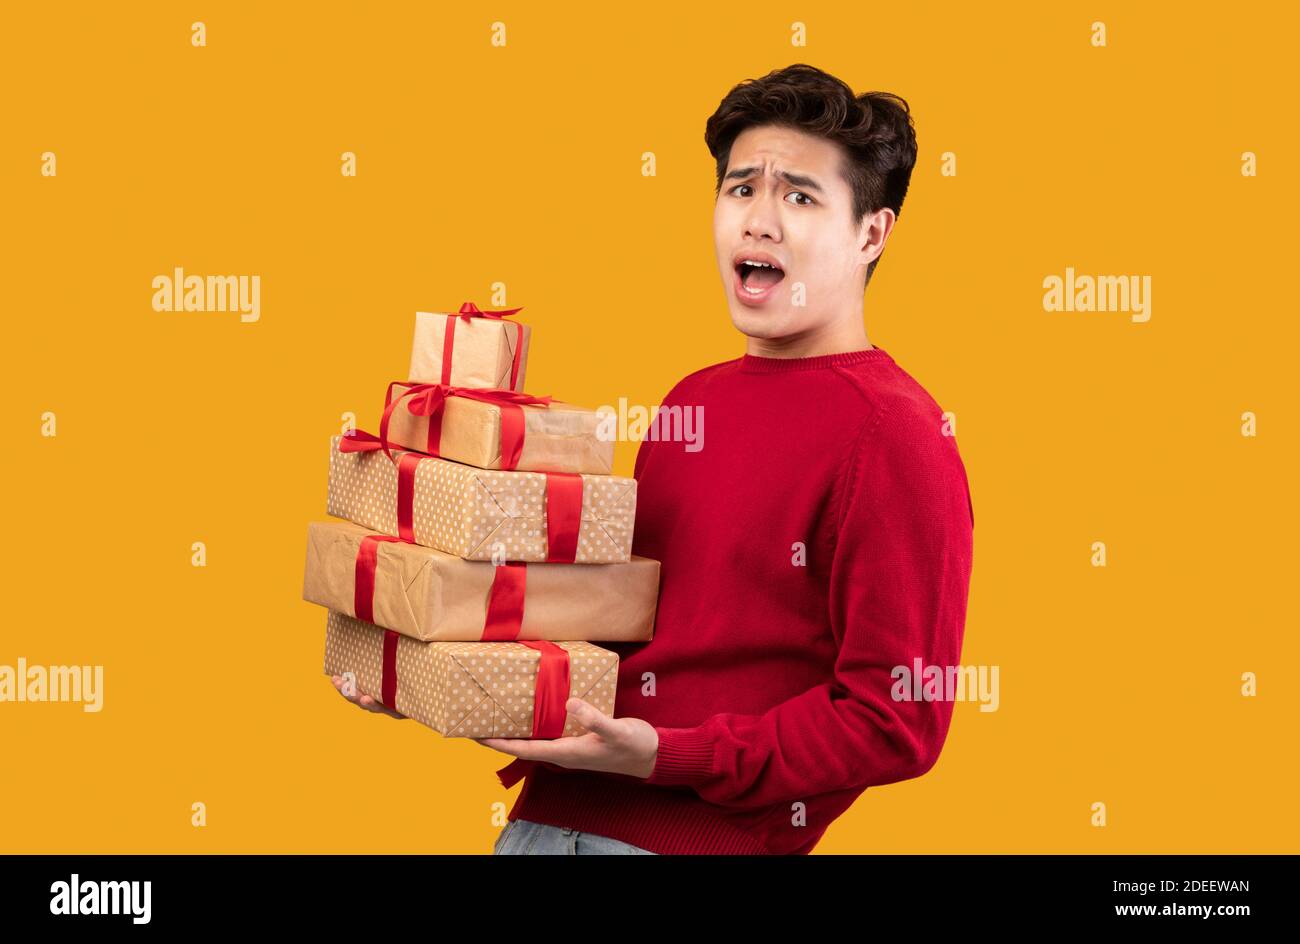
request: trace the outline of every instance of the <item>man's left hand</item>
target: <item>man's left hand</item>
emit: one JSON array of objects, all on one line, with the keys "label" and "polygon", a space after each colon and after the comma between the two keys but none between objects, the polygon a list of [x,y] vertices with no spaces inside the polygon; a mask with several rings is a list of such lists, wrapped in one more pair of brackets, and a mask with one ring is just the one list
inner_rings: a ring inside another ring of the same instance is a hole
[{"label": "man's left hand", "polygon": [[644,720],[635,718],[612,718],[581,698],[573,697],[566,702],[566,710],[588,733],[574,737],[564,737],[551,740],[504,738],[474,738],[478,743],[523,759],[549,762],[563,767],[584,769],[628,775],[644,779],[650,776],[654,769],[657,756],[659,738],[654,726]]}]

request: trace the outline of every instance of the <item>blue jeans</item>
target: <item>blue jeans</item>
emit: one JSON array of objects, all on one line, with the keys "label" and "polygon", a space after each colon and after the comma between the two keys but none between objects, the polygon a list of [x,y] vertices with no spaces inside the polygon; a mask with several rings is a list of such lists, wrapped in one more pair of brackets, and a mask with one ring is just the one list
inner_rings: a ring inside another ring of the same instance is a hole
[{"label": "blue jeans", "polygon": [[580,832],[571,828],[554,826],[517,818],[508,822],[499,835],[493,849],[493,855],[570,855],[577,854],[656,855],[650,851],[621,841],[587,832]]}]

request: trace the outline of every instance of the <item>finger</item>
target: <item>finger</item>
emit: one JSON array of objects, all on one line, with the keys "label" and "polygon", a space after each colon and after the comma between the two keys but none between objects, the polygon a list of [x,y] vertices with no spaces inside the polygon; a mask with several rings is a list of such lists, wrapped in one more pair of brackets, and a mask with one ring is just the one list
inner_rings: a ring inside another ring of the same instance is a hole
[{"label": "finger", "polygon": [[516,738],[485,737],[473,739],[479,743],[494,749],[513,752],[517,748],[526,748],[530,745],[547,742],[536,739]]},{"label": "finger", "polygon": [[359,704],[368,710],[376,712],[387,712],[389,709],[370,695],[366,694],[362,694],[359,700]]},{"label": "finger", "polygon": [[480,744],[499,751],[516,756],[522,756],[520,751],[527,751],[533,743],[530,739],[487,738],[476,739]]},{"label": "finger", "polygon": [[539,760],[559,763],[563,748],[557,746],[557,741],[538,739],[514,738],[485,738],[481,742],[486,746],[525,760]]},{"label": "finger", "polygon": [[405,719],[405,715],[387,706],[368,695],[363,695],[362,707],[376,713],[383,713],[397,719]]},{"label": "finger", "polygon": [[581,698],[573,697],[566,702],[566,710],[584,727],[590,732],[606,737],[615,737],[619,732],[619,727],[612,718]]},{"label": "finger", "polygon": [[556,743],[552,740],[546,739],[512,738],[489,738],[474,739],[488,747],[518,756],[522,756],[527,753],[548,750],[547,746]]},{"label": "finger", "polygon": [[344,698],[356,704],[359,693],[354,687],[352,695],[348,693],[346,684],[342,678],[338,676],[333,676],[332,679],[334,686]]},{"label": "finger", "polygon": [[331,679],[336,688],[346,700],[367,710],[376,713],[383,713],[398,719],[404,719],[406,716],[387,707],[378,702],[371,696],[363,692],[357,691],[351,696],[344,690],[343,681],[339,676],[332,676]]},{"label": "finger", "polygon": [[610,749],[595,733],[589,733],[584,735],[549,739],[512,739],[488,738],[481,740],[485,745],[522,759],[550,763],[565,767],[600,769],[600,762]]}]

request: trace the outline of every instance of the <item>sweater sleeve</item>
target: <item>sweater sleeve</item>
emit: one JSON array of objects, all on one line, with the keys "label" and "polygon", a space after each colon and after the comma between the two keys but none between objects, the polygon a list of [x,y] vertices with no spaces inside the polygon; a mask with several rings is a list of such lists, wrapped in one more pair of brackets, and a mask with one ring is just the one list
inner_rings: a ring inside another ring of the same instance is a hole
[{"label": "sweater sleeve", "polygon": [[938,415],[925,415],[909,405],[883,406],[863,424],[840,478],[837,535],[831,555],[828,625],[839,648],[830,679],[758,715],[719,713],[692,727],[656,727],[660,744],[650,784],[689,786],[709,803],[740,808],[785,803],[827,792],[887,784],[923,775],[935,764],[949,728],[953,707],[951,700],[902,699],[898,668],[959,665],[972,561],[973,512],[965,470],[953,438],[942,434]]}]

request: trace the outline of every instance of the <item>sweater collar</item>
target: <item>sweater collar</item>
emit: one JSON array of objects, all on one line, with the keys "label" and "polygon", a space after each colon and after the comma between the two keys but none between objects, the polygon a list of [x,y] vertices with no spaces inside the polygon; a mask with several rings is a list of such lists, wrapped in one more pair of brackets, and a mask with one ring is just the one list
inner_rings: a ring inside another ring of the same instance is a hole
[{"label": "sweater collar", "polygon": [[807,357],[783,358],[757,356],[746,353],[740,359],[740,371],[746,373],[767,373],[829,368],[836,366],[846,366],[875,360],[892,361],[892,357],[881,347],[875,346],[870,349]]}]

